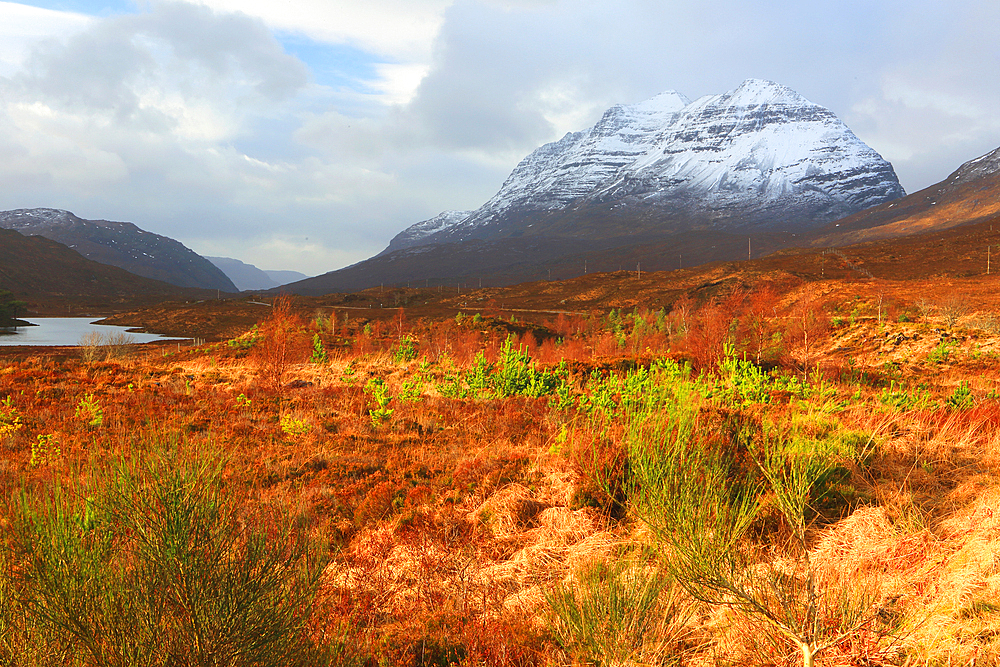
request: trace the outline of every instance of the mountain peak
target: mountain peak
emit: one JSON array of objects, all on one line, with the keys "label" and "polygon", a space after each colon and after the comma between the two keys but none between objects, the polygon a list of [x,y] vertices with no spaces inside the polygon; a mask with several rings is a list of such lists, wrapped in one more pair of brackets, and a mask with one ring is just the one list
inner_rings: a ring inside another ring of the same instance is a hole
[{"label": "mountain peak", "polygon": [[17,229],[42,224],[51,224],[67,222],[79,219],[74,214],[66,210],[51,208],[23,208],[0,212],[0,226],[12,229]]},{"label": "mountain peak", "polygon": [[658,94],[651,98],[635,104],[629,105],[626,108],[633,111],[643,113],[667,113],[678,112],[691,103],[691,100],[684,95],[674,90],[670,90]]},{"label": "mountain peak", "polygon": [[799,106],[813,106],[812,103],[790,88],[765,79],[750,78],[744,81],[736,90],[729,94],[729,103],[734,105],[747,106],[754,106],[768,104],[789,104]]}]

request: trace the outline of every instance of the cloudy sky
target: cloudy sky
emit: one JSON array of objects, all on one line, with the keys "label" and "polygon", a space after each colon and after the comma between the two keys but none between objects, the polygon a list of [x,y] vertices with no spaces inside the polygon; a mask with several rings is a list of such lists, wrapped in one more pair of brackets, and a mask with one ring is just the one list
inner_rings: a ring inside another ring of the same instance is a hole
[{"label": "cloudy sky", "polygon": [[961,163],[1000,146],[1000,39],[1000,4],[994,0],[710,0],[29,0],[0,2],[0,208],[61,207],[83,217],[133,221],[143,228],[176,238],[201,254],[234,257],[267,269],[295,269],[311,275],[342,267],[380,251],[397,231],[446,209],[475,209],[493,195],[518,161],[538,145],[592,124],[612,104],[637,102],[669,89],[692,98],[732,90],[748,77],[765,78],[785,85],[839,115],[859,137],[891,161],[908,193],[942,180]]}]

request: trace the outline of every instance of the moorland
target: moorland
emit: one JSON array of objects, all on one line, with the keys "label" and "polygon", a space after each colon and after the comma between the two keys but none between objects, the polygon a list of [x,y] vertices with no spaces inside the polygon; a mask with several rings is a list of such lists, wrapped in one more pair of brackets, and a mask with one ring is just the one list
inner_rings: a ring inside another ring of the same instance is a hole
[{"label": "moorland", "polygon": [[5,349],[0,355],[0,482],[3,486],[0,657],[9,665],[449,665],[785,665],[996,665],[1000,646],[998,435],[1000,420],[1000,278],[986,266],[995,220],[930,235],[824,251],[793,249],[748,262],[719,263],[682,271],[602,273],[502,288],[377,289],[323,297],[263,297],[158,304],[108,319],[206,342],[133,346],[110,340],[51,350]]}]

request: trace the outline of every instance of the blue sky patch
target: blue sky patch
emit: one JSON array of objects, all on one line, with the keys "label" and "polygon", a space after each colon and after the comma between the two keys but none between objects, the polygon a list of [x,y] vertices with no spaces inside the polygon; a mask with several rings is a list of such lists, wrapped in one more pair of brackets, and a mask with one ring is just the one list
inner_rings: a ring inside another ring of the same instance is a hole
[{"label": "blue sky patch", "polygon": [[112,15],[137,13],[140,11],[137,3],[132,0],[13,0],[20,4],[57,11],[71,12],[98,17],[103,17]]},{"label": "blue sky patch", "polygon": [[384,60],[372,54],[348,45],[322,43],[311,40],[299,34],[276,32],[275,36],[286,52],[296,57],[306,64],[318,84],[341,90],[345,88],[367,93],[367,83],[377,78],[376,66]]}]

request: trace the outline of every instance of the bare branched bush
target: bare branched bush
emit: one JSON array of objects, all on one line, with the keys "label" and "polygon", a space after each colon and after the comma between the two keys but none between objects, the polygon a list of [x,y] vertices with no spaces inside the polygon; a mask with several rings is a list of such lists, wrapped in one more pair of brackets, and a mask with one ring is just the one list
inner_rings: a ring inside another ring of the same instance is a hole
[{"label": "bare branched bush", "polygon": [[81,352],[82,359],[86,362],[93,362],[101,359],[102,334],[93,331],[87,333],[82,336],[78,344]]},{"label": "bare branched bush", "polygon": [[82,336],[78,344],[81,350],[81,356],[85,362],[91,362],[116,358],[123,358],[128,356],[135,341],[133,337],[125,332],[103,333],[92,331]]},{"label": "bare branched bush", "polygon": [[972,328],[979,329],[990,334],[1000,334],[1000,319],[994,313],[979,313],[968,320],[968,325]]},{"label": "bare branched bush", "polygon": [[968,311],[968,304],[965,299],[960,296],[954,294],[947,297],[940,302],[937,308],[944,320],[945,325],[949,328],[954,327],[958,322]]},{"label": "bare branched bush", "polygon": [[292,311],[292,302],[290,297],[283,295],[274,300],[270,316],[259,325],[259,331],[263,338],[262,342],[254,348],[253,359],[256,365],[258,379],[261,384],[272,391],[279,391],[283,386],[286,374],[291,364],[303,361],[309,348],[308,337],[302,331],[302,324],[299,317]]}]

